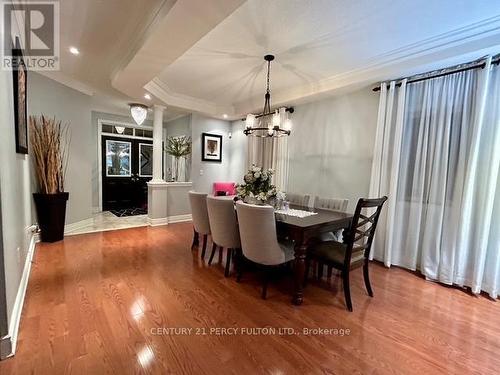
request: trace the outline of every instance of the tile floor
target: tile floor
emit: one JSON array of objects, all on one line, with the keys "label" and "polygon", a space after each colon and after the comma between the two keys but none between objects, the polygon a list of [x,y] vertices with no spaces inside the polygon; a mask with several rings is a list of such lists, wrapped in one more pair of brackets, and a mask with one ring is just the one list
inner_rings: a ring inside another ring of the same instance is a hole
[{"label": "tile floor", "polygon": [[107,211],[93,214],[92,222],[79,228],[65,233],[65,235],[74,235],[78,234],[89,233],[112,230],[146,226],[148,225],[147,219],[147,215],[140,215],[124,217],[118,217]]}]

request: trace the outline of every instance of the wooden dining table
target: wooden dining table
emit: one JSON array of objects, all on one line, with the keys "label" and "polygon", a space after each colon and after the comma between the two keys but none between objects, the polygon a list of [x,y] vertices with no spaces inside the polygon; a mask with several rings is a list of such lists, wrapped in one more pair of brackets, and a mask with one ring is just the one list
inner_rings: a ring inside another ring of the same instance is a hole
[{"label": "wooden dining table", "polygon": [[289,205],[292,209],[315,212],[314,215],[303,217],[293,216],[280,213],[276,213],[277,230],[280,236],[285,236],[294,241],[294,253],[295,257],[294,268],[294,288],[293,292],[292,303],[296,305],[301,305],[303,301],[303,295],[305,276],[305,264],[308,246],[323,233],[334,232],[346,229],[350,226],[353,216],[352,214],[344,212],[313,208],[294,205]]}]

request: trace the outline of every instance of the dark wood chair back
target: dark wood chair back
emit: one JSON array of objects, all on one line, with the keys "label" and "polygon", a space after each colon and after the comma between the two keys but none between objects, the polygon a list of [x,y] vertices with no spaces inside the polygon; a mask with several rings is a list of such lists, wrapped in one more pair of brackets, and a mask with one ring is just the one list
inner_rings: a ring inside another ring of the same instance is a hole
[{"label": "dark wood chair back", "polygon": [[[368,199],[362,198],[358,201],[350,227],[344,234],[344,241],[347,245],[346,254],[344,262],[344,267],[350,267],[353,250],[358,251],[364,250],[364,260],[369,257],[371,246],[380,214],[383,206],[387,199],[387,195],[380,198]],[[375,212],[370,214],[365,211],[371,208],[375,208]]]}]

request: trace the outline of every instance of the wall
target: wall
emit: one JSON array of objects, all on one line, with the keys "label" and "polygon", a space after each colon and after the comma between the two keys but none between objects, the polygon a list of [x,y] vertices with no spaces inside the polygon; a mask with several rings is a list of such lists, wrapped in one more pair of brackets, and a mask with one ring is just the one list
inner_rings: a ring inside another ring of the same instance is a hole
[{"label": "wall", "polygon": [[[192,136],[192,132],[191,125],[192,115],[187,115],[176,119],[169,121],[164,124],[166,135],[165,133],[165,137]],[[191,181],[191,167],[192,155],[184,162],[182,159],[180,162],[179,175],[185,177],[179,181]],[[174,158],[170,155],[166,154],[165,157],[165,178],[167,181],[171,180],[172,175],[173,161]]]},{"label": "wall", "polygon": [[71,139],[69,147],[69,155],[67,172],[64,189],[70,193],[67,210],[66,224],[74,223],[92,216],[92,194],[89,183],[92,177],[92,163],[93,151],[89,145],[94,145],[90,124],[91,120],[90,97],[77,91],[36,73],[32,73],[28,82],[28,88],[29,114],[34,115],[44,114],[51,117],[55,116],[57,120],[61,120],[63,124],[68,124]]},{"label": "wall", "polygon": [[[349,198],[349,210],[353,211],[358,199],[368,195],[378,107],[378,95],[367,88],[358,91],[335,97],[296,106],[292,116],[293,124],[292,134],[289,138],[289,191],[335,198]],[[232,156],[230,168],[230,179],[240,181],[246,167],[246,137],[242,134],[244,122],[235,120],[232,124]]]},{"label": "wall", "polygon": [[[207,193],[212,191],[213,182],[218,181],[228,181],[230,177],[230,164],[231,154],[230,141],[228,138],[228,132],[232,130],[230,122],[206,117],[198,114],[193,114],[191,122],[192,132],[192,171],[191,176],[193,184],[193,190]],[[222,135],[222,162],[205,162],[201,161],[201,134],[204,132]]]},{"label": "wall", "polygon": [[290,169],[289,184],[289,191],[327,197],[349,198],[349,210],[353,210],[359,198],[368,196],[378,107],[378,95],[367,89],[345,95],[303,105],[297,106],[293,117],[294,129],[289,141]]},{"label": "wall", "polygon": [[[32,224],[29,162],[27,155],[17,154],[15,148],[15,137],[12,86],[12,72],[0,70],[0,130],[0,177],[2,232],[3,262],[5,277],[5,301],[0,301],[0,304],[6,305],[8,323],[12,335],[12,327],[18,317],[16,312],[16,298],[20,289],[24,268],[30,247],[32,236],[28,229]],[[28,83],[32,78],[34,74],[28,74]]]},{"label": "wall", "polygon": [[229,180],[239,183],[242,182],[243,175],[245,174],[247,167],[247,153],[248,149],[247,144],[247,136],[243,132],[245,125],[245,121],[237,120],[231,123],[232,138],[229,142],[230,146],[231,157],[229,169]]}]

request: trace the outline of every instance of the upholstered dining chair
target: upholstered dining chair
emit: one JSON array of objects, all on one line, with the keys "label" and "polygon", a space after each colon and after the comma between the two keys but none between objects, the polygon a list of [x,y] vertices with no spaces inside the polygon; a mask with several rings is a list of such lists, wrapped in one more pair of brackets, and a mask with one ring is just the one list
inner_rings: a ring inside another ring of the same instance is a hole
[{"label": "upholstered dining chair", "polygon": [[[313,207],[315,208],[328,210],[335,211],[339,211],[346,212],[349,200],[347,199],[331,198],[327,198],[316,196],[315,195]],[[331,232],[323,233],[320,238],[321,241],[342,241],[342,231],[338,231],[336,232]],[[331,271],[329,268],[329,274]],[[320,271],[320,276],[322,273]]]},{"label": "upholstered dining chair", "polygon": [[[261,298],[266,299],[267,293],[267,286],[272,269],[294,260],[294,250],[292,242],[279,242],[277,238],[274,208],[270,206],[261,206],[248,204],[238,201],[236,204],[243,257],[264,269],[264,278]],[[241,280],[243,270],[241,258],[237,267],[237,280]]]},{"label": "upholstered dining chair", "polygon": [[211,233],[206,200],[207,196],[207,193],[203,193],[191,191],[189,193],[189,198],[191,209],[194,231],[193,242],[191,248],[192,249],[199,244],[199,236],[202,235],[203,237],[203,244],[201,256],[204,260],[207,244],[208,235]]},{"label": "upholstered dining chair", "polygon": [[240,238],[234,205],[234,201],[225,197],[215,197],[207,196],[207,207],[213,245],[208,264],[212,262],[217,246],[221,248],[226,248],[227,256],[226,254],[225,276],[228,277],[230,271],[231,259],[236,251],[240,251],[241,245]]},{"label": "upholstered dining chair", "polygon": [[289,203],[294,204],[301,206],[308,207],[310,203],[310,195],[306,194],[288,193],[286,193],[286,199]]},{"label": "upholstered dining chair", "polygon": [[[319,242],[310,249],[306,263],[306,279],[309,272],[309,267],[311,259],[315,259],[322,264],[326,264],[340,271],[342,276],[344,293],[347,307],[349,311],[353,311],[350,290],[349,277],[352,270],[362,266],[365,286],[370,297],[373,297],[373,292],[370,284],[368,267],[369,263],[369,257],[371,246],[380,214],[387,197],[385,196],[381,198],[371,199],[359,199],[350,227],[345,233],[343,243],[334,241]],[[367,214],[366,210],[372,210],[376,210]]]},{"label": "upholstered dining chair", "polygon": [[348,203],[348,199],[331,198],[327,198],[316,196],[315,197],[313,207],[315,208],[331,210],[336,211],[346,211],[347,209]]}]

